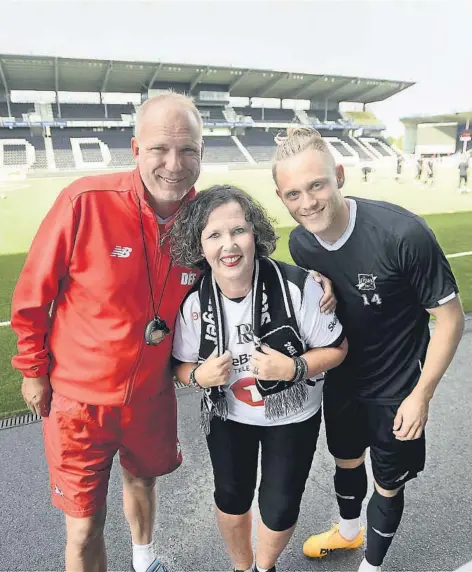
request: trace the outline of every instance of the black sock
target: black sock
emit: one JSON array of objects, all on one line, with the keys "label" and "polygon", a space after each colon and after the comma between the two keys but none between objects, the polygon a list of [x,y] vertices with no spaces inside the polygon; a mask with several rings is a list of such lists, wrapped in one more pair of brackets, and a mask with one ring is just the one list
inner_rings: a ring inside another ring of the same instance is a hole
[{"label": "black sock", "polygon": [[367,494],[367,477],[365,464],[363,463],[357,467],[352,469],[346,469],[336,466],[336,470],[334,478],[334,485],[340,512],[340,516],[344,519],[348,520],[358,518],[361,513],[362,502]]},{"label": "black sock", "polygon": [[382,563],[400,523],[402,517],[404,506],[404,490],[403,488],[393,497],[385,497],[380,495],[376,489],[369,502],[367,509],[367,520],[368,524],[367,537],[367,548],[365,554],[366,559],[372,566],[380,566]]}]

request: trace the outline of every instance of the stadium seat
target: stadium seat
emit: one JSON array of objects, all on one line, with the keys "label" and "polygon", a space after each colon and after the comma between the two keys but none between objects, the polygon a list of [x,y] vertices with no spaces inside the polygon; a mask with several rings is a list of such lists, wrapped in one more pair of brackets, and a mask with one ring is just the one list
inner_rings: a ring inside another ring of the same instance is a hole
[{"label": "stadium seat", "polygon": [[[33,169],[45,169],[48,167],[44,140],[41,135],[32,135],[30,128],[0,129],[0,140],[24,140],[35,148],[35,162],[28,168]],[[13,167],[24,168],[28,163],[26,145],[18,144],[12,144],[7,142],[3,144],[4,154],[4,166],[9,167]]]},{"label": "stadium seat", "polygon": [[201,114],[204,121],[206,120],[214,122],[226,122],[226,119],[223,113],[224,108],[220,106],[205,106],[199,105],[198,108]]},{"label": "stadium seat", "polygon": [[136,113],[136,110],[133,104],[106,104],[108,119],[116,119],[121,120],[123,115],[132,115]]},{"label": "stadium seat", "polygon": [[353,155],[343,144],[340,140],[335,140],[333,137],[330,141],[331,145],[344,157],[353,157]]},{"label": "stadium seat", "polygon": [[[120,168],[133,167],[135,163],[130,147],[130,141],[133,133],[131,128],[119,129],[105,129],[100,131],[88,129],[72,128],[65,129],[51,129],[52,140],[56,162],[56,166],[61,169],[73,169],[77,168],[76,160],[72,150],[71,139],[97,139],[107,146],[110,153],[111,159],[107,166],[113,168]],[[106,160],[98,143],[95,141],[81,143],[82,161],[92,165],[101,161]]]},{"label": "stadium seat", "polygon": [[375,149],[384,157],[390,157],[393,155],[385,149],[379,142],[375,141],[370,141],[370,145]]},{"label": "stadium seat", "polygon": [[246,148],[255,161],[259,163],[264,162],[270,162],[274,156],[275,150],[275,143],[274,141],[275,133],[271,131],[267,131],[260,129],[252,129],[250,128],[245,130],[245,135],[238,137],[240,141]]},{"label": "stadium seat", "polygon": [[209,136],[204,137],[205,149],[204,151],[203,162],[208,164],[247,163],[246,159],[234,142],[229,136]]},{"label": "stadium seat", "polygon": [[290,123],[296,120],[294,111],[290,109],[251,108],[247,107],[248,108],[233,108],[238,115],[249,116],[256,122],[270,122],[275,123],[279,122],[284,123]]},{"label": "stadium seat", "polygon": [[346,141],[358,154],[360,161],[370,161],[374,159],[368,152],[362,144],[357,138],[345,136],[341,136],[340,138]]},{"label": "stadium seat", "polygon": [[[11,116],[18,120],[22,120],[24,114],[32,113],[35,111],[35,107],[33,103],[10,103]],[[0,102],[0,117],[10,117],[8,111],[8,107],[6,102]]]},{"label": "stadium seat", "polygon": [[56,118],[60,117],[63,119],[79,120],[94,119],[99,120],[105,118],[105,113],[104,106],[100,104],[71,104],[61,103],[60,105],[61,115],[59,115],[59,110],[57,104],[52,104],[54,116]]}]

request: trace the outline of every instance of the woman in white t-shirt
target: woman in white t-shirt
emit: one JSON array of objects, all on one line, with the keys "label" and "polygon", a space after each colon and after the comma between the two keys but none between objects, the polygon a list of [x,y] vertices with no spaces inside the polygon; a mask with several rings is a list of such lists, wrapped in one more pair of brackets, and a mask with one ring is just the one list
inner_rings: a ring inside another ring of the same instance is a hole
[{"label": "woman in white t-shirt", "polygon": [[321,418],[322,383],[325,371],[340,364],[347,353],[347,345],[339,322],[334,314],[322,314],[319,307],[322,289],[305,270],[267,258],[275,250],[276,234],[263,208],[241,189],[228,186],[217,186],[199,193],[195,199],[183,207],[170,232],[171,250],[175,263],[184,266],[201,268],[202,276],[184,302],[176,323],[173,352],[176,376],[181,382],[202,389],[202,426],[205,431],[214,473],[216,510],[219,527],[235,570],[252,570],[254,558],[251,542],[251,506],[256,485],[259,448],[261,448],[261,482],[259,493],[260,520],[255,565],[255,571],[275,570],[276,561],[292,535],[298,516],[300,504],[316,447]]}]

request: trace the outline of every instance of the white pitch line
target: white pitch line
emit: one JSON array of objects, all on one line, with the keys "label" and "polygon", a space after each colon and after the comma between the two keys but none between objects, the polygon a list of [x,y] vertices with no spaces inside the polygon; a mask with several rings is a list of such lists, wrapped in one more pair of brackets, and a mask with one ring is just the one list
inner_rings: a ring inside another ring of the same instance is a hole
[{"label": "white pitch line", "polygon": [[[450,259],[451,258],[455,258],[472,255],[472,251],[467,251],[463,252],[457,253],[446,255],[446,258]],[[9,321],[3,321],[5,322],[0,322],[0,327],[5,327],[10,326],[11,322]]]},{"label": "white pitch line", "polygon": [[472,251],[465,251],[467,252],[463,252],[447,255],[446,254],[446,258],[450,259],[451,258],[455,258],[459,257],[472,255]]}]

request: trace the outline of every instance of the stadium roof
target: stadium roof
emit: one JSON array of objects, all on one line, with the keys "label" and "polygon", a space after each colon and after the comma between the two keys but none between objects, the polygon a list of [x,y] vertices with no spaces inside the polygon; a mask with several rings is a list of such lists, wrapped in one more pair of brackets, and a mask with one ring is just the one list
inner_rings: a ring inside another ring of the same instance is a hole
[{"label": "stadium roof", "polygon": [[201,89],[211,90],[215,88],[229,92],[231,96],[323,100],[368,103],[381,101],[413,85],[409,82],[301,73],[220,66],[150,62],[59,58],[43,56],[33,56],[0,54],[0,82],[6,91],[19,90],[73,91],[141,93],[151,88],[180,87],[188,93],[195,93],[198,85]]},{"label": "stadium roof", "polygon": [[468,120],[472,122],[472,111],[463,111],[461,112],[455,112],[437,115],[422,115],[402,118],[401,121],[405,124],[411,125],[415,125],[429,123],[447,123],[451,122],[458,123],[464,123]]}]

